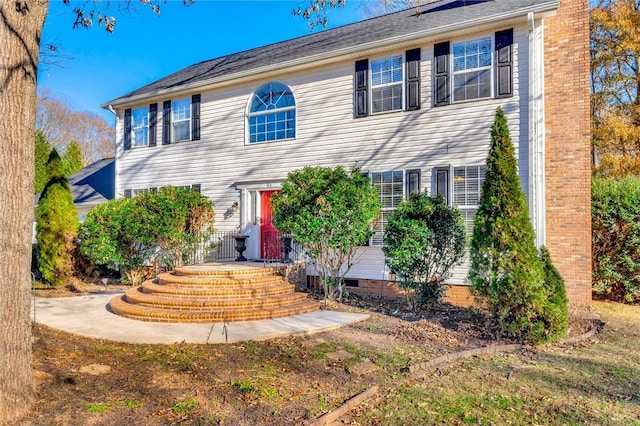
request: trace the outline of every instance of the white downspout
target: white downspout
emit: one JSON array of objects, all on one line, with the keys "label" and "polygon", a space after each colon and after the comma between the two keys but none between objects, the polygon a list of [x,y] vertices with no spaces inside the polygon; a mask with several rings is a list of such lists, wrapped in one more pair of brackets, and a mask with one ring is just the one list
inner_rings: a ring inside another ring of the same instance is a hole
[{"label": "white downspout", "polygon": [[546,239],[545,188],[545,158],[544,154],[545,144],[544,113],[544,62],[543,49],[540,48],[542,39],[542,26],[536,27],[534,12],[528,12],[529,64],[529,97],[528,101],[529,109],[529,208],[532,223],[536,237],[536,245],[539,247],[545,244]]}]

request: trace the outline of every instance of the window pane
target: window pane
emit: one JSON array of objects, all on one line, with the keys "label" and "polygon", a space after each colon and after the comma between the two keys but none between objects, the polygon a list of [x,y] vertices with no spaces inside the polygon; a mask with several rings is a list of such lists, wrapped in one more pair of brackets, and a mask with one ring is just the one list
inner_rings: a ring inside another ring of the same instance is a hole
[{"label": "window pane", "polygon": [[132,140],[131,142],[133,147],[144,146],[148,146],[148,126],[149,122],[148,111],[148,107],[143,107],[132,110]]},{"label": "window pane", "polygon": [[472,233],[473,227],[473,219],[477,210],[481,193],[482,186],[484,179],[486,168],[485,166],[471,166],[467,167],[454,167],[454,192],[453,196],[454,204],[460,208],[466,223],[468,231]]},{"label": "window pane", "polygon": [[454,44],[453,48],[454,82],[454,86],[453,91],[454,101],[459,101],[491,97],[491,91],[492,41],[490,37]]},{"label": "window pane", "polygon": [[378,191],[382,205],[382,209],[381,216],[378,221],[374,224],[373,229],[375,233],[371,240],[371,245],[382,245],[385,225],[388,217],[395,209],[403,199],[404,175],[403,171],[389,171],[385,172],[377,172],[371,174],[371,181]]},{"label": "window pane", "polygon": [[371,61],[372,87],[371,93],[372,101],[372,113],[402,109],[403,103],[402,95],[403,93],[403,58],[400,54],[396,56],[373,60]]}]

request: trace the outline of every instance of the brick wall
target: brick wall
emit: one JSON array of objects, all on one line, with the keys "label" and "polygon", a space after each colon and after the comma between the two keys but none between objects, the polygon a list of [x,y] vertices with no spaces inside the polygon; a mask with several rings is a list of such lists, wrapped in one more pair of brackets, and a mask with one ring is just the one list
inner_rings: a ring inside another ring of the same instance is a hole
[{"label": "brick wall", "polygon": [[560,7],[557,16],[545,20],[545,121],[546,139],[545,162],[546,184],[546,242],[555,265],[564,278],[570,303],[574,306],[587,305],[591,300],[591,239],[589,97],[589,28],[587,0],[560,0]]}]

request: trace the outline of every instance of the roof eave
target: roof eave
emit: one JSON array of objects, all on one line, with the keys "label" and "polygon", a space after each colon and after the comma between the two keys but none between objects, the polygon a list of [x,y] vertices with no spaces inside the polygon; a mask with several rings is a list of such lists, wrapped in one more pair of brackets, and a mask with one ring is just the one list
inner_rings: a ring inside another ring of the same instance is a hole
[{"label": "roof eave", "polygon": [[310,56],[306,56],[292,60],[280,63],[224,75],[183,85],[177,90],[173,89],[166,89],[154,90],[129,97],[122,97],[114,99],[101,105],[102,108],[116,107],[143,102],[148,99],[159,97],[169,94],[176,95],[233,83],[239,83],[253,79],[258,75],[262,78],[266,78],[271,74],[280,73],[286,70],[290,72],[314,66],[319,66],[365,56],[382,48],[389,49],[411,44],[419,41],[438,38],[447,38],[457,33],[464,32],[471,28],[475,30],[493,26],[497,23],[506,24],[526,19],[529,13],[534,12],[536,20],[554,16],[559,6],[559,0],[552,0],[537,5],[490,16],[482,19],[475,19],[433,29],[427,29],[412,33],[371,42]]}]

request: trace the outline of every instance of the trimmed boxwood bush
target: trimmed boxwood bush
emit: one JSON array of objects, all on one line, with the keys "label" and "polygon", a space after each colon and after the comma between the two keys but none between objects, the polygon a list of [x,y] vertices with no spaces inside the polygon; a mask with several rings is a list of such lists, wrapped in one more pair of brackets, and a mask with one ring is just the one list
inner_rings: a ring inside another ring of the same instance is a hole
[{"label": "trimmed boxwood bush", "polygon": [[632,302],[640,302],[640,178],[633,176],[620,180],[609,178],[593,177],[592,182],[592,232],[593,288],[596,295],[617,301]]},{"label": "trimmed boxwood bush", "polygon": [[398,283],[407,293],[407,300],[410,308],[415,308],[417,303],[438,302],[443,297],[448,286],[444,282],[452,267],[464,259],[467,235],[464,221],[460,212],[456,207],[449,206],[441,195],[430,197],[423,193],[414,193],[405,201],[400,204],[390,217],[385,228],[383,251],[386,257],[386,265],[396,273]]}]

